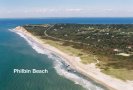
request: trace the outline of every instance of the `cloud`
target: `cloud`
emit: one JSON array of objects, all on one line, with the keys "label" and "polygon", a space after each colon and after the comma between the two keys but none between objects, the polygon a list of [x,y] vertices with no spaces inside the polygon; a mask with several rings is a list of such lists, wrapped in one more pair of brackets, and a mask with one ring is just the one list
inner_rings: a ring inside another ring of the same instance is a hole
[{"label": "cloud", "polygon": [[104,9],[104,11],[113,11],[113,9]]},{"label": "cloud", "polygon": [[122,17],[126,17],[133,16],[133,10],[121,10],[117,9],[105,8],[107,9],[101,8],[40,8],[42,7],[38,8],[34,7],[35,8],[20,8],[12,9],[0,8],[0,17],[120,17],[118,16]]},{"label": "cloud", "polygon": [[80,9],[74,8],[76,9],[66,9],[66,11],[71,12],[79,12],[83,10],[84,9]]}]

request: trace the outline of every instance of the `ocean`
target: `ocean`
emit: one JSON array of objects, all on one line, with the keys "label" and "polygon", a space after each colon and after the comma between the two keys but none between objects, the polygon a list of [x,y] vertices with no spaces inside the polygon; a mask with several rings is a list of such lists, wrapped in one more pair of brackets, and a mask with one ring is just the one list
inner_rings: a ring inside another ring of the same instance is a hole
[{"label": "ocean", "polygon": [[[106,88],[90,79],[83,76],[82,74],[73,72],[67,72],[64,62],[62,62],[62,58],[51,52],[47,50],[41,51],[41,49],[37,46],[33,44],[32,45],[30,40],[23,39],[26,38],[15,33],[10,31],[12,29],[16,27],[17,26],[28,24],[48,24],[63,23],[67,23],[88,24],[133,24],[133,18],[41,18],[39,19],[0,19],[0,90],[106,90]],[[13,71],[15,69],[36,69],[40,70],[42,69],[46,69],[49,71],[48,74],[32,74],[34,73],[26,74],[14,74]]]}]

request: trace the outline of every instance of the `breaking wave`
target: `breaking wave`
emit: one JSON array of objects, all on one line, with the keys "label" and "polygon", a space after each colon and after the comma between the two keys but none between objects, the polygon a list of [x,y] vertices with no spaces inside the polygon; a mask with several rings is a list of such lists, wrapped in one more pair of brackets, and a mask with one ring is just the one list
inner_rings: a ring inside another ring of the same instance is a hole
[{"label": "breaking wave", "polygon": [[98,84],[91,80],[85,79],[87,78],[82,77],[82,75],[81,75],[70,67],[69,68],[69,72],[68,69],[69,64],[65,62],[64,58],[43,47],[38,43],[36,42],[31,38],[25,35],[20,32],[18,32],[14,30],[11,30],[16,33],[25,39],[28,43],[36,52],[40,54],[44,54],[48,56],[48,58],[52,59],[54,63],[54,67],[57,73],[62,76],[66,77],[66,78],[75,82],[75,84],[78,84],[85,88],[85,89],[90,90],[106,90],[104,87]]}]

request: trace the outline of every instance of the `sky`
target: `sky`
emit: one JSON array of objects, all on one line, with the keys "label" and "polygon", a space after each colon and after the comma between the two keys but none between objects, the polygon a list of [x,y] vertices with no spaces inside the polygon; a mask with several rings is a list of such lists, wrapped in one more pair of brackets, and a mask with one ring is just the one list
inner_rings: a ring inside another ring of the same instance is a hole
[{"label": "sky", "polygon": [[0,18],[32,18],[49,17],[133,17],[133,0],[0,0]]}]

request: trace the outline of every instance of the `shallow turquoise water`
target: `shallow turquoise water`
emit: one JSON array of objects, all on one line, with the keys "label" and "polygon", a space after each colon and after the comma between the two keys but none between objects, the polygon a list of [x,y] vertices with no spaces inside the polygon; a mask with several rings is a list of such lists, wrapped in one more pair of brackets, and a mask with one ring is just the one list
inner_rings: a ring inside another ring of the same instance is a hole
[{"label": "shallow turquoise water", "polygon": [[[14,28],[19,25],[32,24],[42,24],[47,23],[45,24],[52,23],[76,23],[95,24],[111,24],[109,23],[129,24],[133,23],[133,18],[55,18],[49,19],[51,18],[46,18],[44,19],[0,19],[0,90],[86,90],[81,86],[79,85],[74,83],[73,81],[69,80],[62,76],[58,75],[55,69],[53,64],[54,64],[52,59],[48,58],[48,55],[43,55],[36,52],[23,38],[18,35],[8,30]],[[13,73],[13,69],[46,69],[50,72],[47,74],[15,74]],[[92,80],[88,79],[89,81],[94,83],[97,86],[99,86],[103,88],[102,86],[93,82]],[[98,88],[98,89],[95,88],[90,86],[91,90],[102,90]]]},{"label": "shallow turquoise water", "polygon": [[[83,88],[79,85],[73,84],[75,83],[57,74],[53,66],[52,60],[47,57],[49,56],[39,54],[29,46],[25,40],[14,33],[9,31],[8,29],[16,27],[18,25],[26,24],[29,21],[22,22],[18,20],[19,21],[5,20],[6,21],[0,20],[0,90],[83,90]],[[31,69],[35,68],[36,69],[48,69],[49,73],[47,74],[15,74],[13,73],[13,69],[23,69],[21,68],[27,69]]]}]

